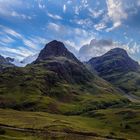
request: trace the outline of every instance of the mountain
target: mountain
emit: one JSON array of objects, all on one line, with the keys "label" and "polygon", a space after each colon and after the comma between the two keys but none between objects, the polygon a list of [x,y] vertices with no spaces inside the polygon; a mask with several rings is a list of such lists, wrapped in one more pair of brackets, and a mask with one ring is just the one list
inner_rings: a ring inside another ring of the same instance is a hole
[{"label": "mountain", "polygon": [[99,75],[103,76],[103,77],[109,74],[112,74],[114,72],[118,72],[122,73],[123,72],[136,71],[138,70],[139,66],[138,62],[135,61],[130,58],[125,50],[120,48],[117,48],[113,49],[108,52],[100,57],[97,57],[90,59],[88,63],[92,65],[93,66],[95,70],[99,72]]},{"label": "mountain", "polygon": [[125,50],[120,48],[117,48],[113,49],[103,55],[102,56],[93,58],[88,61],[88,63],[92,68],[96,70],[101,77],[119,87],[123,90],[128,93],[131,93],[135,94],[139,91],[140,87],[138,83],[140,83],[137,81],[140,81],[139,72],[140,67],[138,63],[129,57],[129,56]]},{"label": "mountain", "polygon": [[121,105],[125,104],[129,102],[126,98],[120,95],[120,91],[116,90],[112,85],[88,70],[83,63],[82,63],[70,52],[66,48],[63,43],[55,40],[46,45],[41,51],[37,59],[32,63],[23,68],[13,67],[15,68],[6,69],[0,73],[0,107],[5,108],[12,108],[20,110],[26,110],[45,111],[54,113],[73,114],[82,114],[89,111],[99,108],[105,108],[110,107],[114,105]]},{"label": "mountain", "polygon": [[54,57],[64,57],[71,60],[75,61],[79,63],[79,60],[70,52],[68,50],[64,45],[63,43],[55,40],[47,44],[43,50],[42,49],[36,61],[34,62],[37,63],[38,61],[47,60]]},{"label": "mountain", "polygon": [[32,66],[37,66],[39,65],[48,70],[52,71],[56,73],[58,77],[57,79],[60,79],[66,81],[64,82],[73,83],[81,83],[85,84],[86,83],[92,79],[94,79],[94,75],[89,71],[87,69],[84,65],[83,63],[82,63],[65,47],[63,43],[55,40],[46,45],[41,51],[38,57],[32,64]]},{"label": "mountain", "polygon": [[39,54],[33,54],[35,55],[31,55],[23,59],[20,63],[24,66],[27,66],[25,65],[30,64],[37,59]]},{"label": "mountain", "polygon": [[[90,70],[74,56],[71,52],[67,50],[62,42],[54,40],[46,45],[41,51],[37,59],[33,62],[24,67],[15,67],[7,68],[0,72],[0,139],[8,138],[9,139],[19,139],[23,138],[28,139],[28,133],[29,135],[29,139],[76,139],[115,139],[127,139],[135,138],[139,139],[139,126],[137,125],[139,121],[139,105],[132,102],[125,97],[123,92],[117,89],[111,84],[97,75],[95,71],[91,72],[92,68],[88,67]],[[56,133],[54,137],[54,132]]]},{"label": "mountain", "polygon": [[11,59],[9,58],[4,58],[4,57],[0,55],[0,70],[1,70],[8,67],[12,67],[15,66],[11,63],[10,62]]}]

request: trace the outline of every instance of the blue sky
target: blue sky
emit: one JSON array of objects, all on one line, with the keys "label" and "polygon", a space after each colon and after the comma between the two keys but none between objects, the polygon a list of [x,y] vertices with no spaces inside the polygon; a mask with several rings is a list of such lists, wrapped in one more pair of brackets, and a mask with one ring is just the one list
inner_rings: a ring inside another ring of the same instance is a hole
[{"label": "blue sky", "polygon": [[[0,54],[6,56],[14,57],[20,59],[39,52],[44,46],[48,42],[54,39],[60,40],[64,42],[68,46],[74,47],[75,49],[79,50],[83,45],[87,44],[87,50],[91,47],[93,51],[91,55],[95,56],[100,55],[104,53],[110,49],[116,47],[121,47],[127,50],[128,52],[135,60],[140,61],[140,0],[0,0]],[[112,42],[111,45],[107,46],[103,44],[102,46],[96,44],[96,43],[90,44],[91,39],[102,40],[108,40]]]}]

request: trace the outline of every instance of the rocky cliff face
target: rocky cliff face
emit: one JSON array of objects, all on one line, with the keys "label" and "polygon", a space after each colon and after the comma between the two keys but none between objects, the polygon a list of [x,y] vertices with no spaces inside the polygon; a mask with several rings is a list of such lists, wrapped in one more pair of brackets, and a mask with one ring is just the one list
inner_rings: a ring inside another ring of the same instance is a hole
[{"label": "rocky cliff face", "polygon": [[114,73],[125,73],[131,71],[137,71],[139,68],[139,64],[137,62],[130,58],[126,51],[120,48],[116,48],[114,49],[113,49],[108,52],[102,56],[90,59],[88,62],[88,64],[89,64],[100,74],[98,75],[104,76]]},{"label": "rocky cliff face", "polygon": [[88,71],[84,65],[70,52],[67,49],[62,42],[60,42],[55,40],[47,44],[46,45],[41,51],[38,57],[35,62],[33,62],[32,66],[36,65],[40,65],[44,68],[48,70],[52,71],[56,73],[58,77],[58,79],[64,80],[68,82],[77,83],[84,83],[88,81],[94,77],[91,73],[92,72]]},{"label": "rocky cliff face", "polygon": [[62,42],[60,42],[55,40],[47,44],[43,50],[42,49],[36,61],[34,62],[36,63],[40,61],[46,60],[50,58],[57,57],[65,57],[74,61],[79,62],[77,58],[70,52],[69,52]]}]

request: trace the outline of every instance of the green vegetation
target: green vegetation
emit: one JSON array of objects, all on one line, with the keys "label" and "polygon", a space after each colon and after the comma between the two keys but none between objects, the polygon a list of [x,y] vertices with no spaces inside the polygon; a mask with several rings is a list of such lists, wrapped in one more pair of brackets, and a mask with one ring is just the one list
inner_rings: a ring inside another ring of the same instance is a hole
[{"label": "green vegetation", "polygon": [[[64,59],[57,58],[57,59],[47,61],[36,64],[30,65],[24,68],[12,68],[6,69],[0,73],[0,108],[10,108],[18,110],[42,111],[53,113],[66,114],[82,114],[89,110],[93,110],[110,107],[117,105],[123,105],[129,102],[125,97],[121,96],[117,90],[110,84],[103,80],[97,76],[90,73],[82,64],[80,65],[74,62],[69,61]],[[69,70],[69,67],[77,67],[76,70]],[[59,64],[62,72],[64,73],[59,75]],[[77,80],[82,82],[77,82]],[[56,64],[51,64],[54,63]],[[52,69],[53,66],[53,71]]]},{"label": "green vegetation", "polygon": [[67,137],[68,140],[73,137],[75,136],[80,137],[80,135],[86,136],[87,139],[91,138],[92,139],[103,139],[107,138],[122,139],[132,139],[139,140],[139,136],[140,131],[139,129],[140,117],[139,119],[140,113],[140,109],[137,105],[137,109],[131,109],[127,107],[122,108],[108,109],[99,110],[91,112],[89,112],[93,115],[89,117],[85,116],[68,116],[55,114],[51,114],[42,112],[29,112],[10,110],[4,109],[0,109],[0,122],[1,126],[0,133],[1,131],[0,138],[14,137],[18,139],[19,139],[21,136],[23,140],[26,135],[26,140],[34,139],[40,137],[40,140],[48,136],[44,134],[48,134],[49,137],[54,136],[59,138],[64,139],[63,137]]},{"label": "green vegetation", "polygon": [[[0,73],[0,140],[43,140],[47,139],[54,140],[105,140],[109,139],[124,140],[128,139],[139,140],[140,134],[139,128],[140,118],[140,108],[139,103],[131,102],[128,98],[122,91],[117,89],[109,83],[96,75],[95,71],[91,72],[69,52],[65,49],[63,44],[59,43],[61,49],[58,50],[57,41],[53,41],[53,46],[45,47],[44,51],[42,50],[37,60],[24,68],[18,68],[16,67],[3,69]],[[117,84],[123,87],[130,85],[129,90],[131,94],[132,89],[136,91],[136,95],[139,95],[139,88],[135,86],[140,84],[139,76],[134,73],[129,73],[129,75],[123,75],[120,79],[117,77],[117,82],[113,84],[117,85]],[[131,78],[126,80],[124,77]],[[51,56],[55,54],[57,56]],[[117,75],[120,76],[118,72]],[[135,84],[131,84],[135,82]]]},{"label": "green vegetation", "polygon": [[117,80],[112,81],[114,84],[118,86],[122,89],[128,94],[133,94],[139,97],[140,97],[140,71],[136,71],[138,72],[131,72],[124,74],[123,74],[119,77],[116,76],[116,78]]}]

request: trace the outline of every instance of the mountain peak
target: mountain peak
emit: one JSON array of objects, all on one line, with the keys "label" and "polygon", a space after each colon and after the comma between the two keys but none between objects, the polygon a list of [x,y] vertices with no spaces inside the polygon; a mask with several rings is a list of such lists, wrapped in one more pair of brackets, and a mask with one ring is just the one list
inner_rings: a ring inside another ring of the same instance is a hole
[{"label": "mountain peak", "polygon": [[102,76],[105,76],[114,72],[125,73],[131,71],[137,71],[139,69],[139,65],[138,62],[135,61],[131,58],[129,56],[125,50],[120,48],[115,48],[113,49],[112,49],[103,55],[99,57],[97,57],[90,59],[88,63]]},{"label": "mountain peak", "polygon": [[125,52],[127,51],[121,48],[115,48],[113,49],[112,49],[105,54],[105,55],[110,54],[123,55],[128,56],[127,52]]},{"label": "mountain peak", "polygon": [[78,62],[78,59],[70,52],[68,50],[62,42],[55,40],[52,41],[45,45],[44,49],[42,49],[36,61],[34,62],[40,62],[38,61],[46,60],[50,58],[57,57],[65,57],[69,59],[74,60]]},{"label": "mountain peak", "polygon": [[54,40],[50,42],[49,42],[45,47],[43,51],[46,51],[47,54],[45,55],[50,56],[52,55],[53,56],[59,56],[64,55],[65,57],[65,53],[69,52],[68,51],[65,47],[63,43],[59,41],[55,40]]}]

